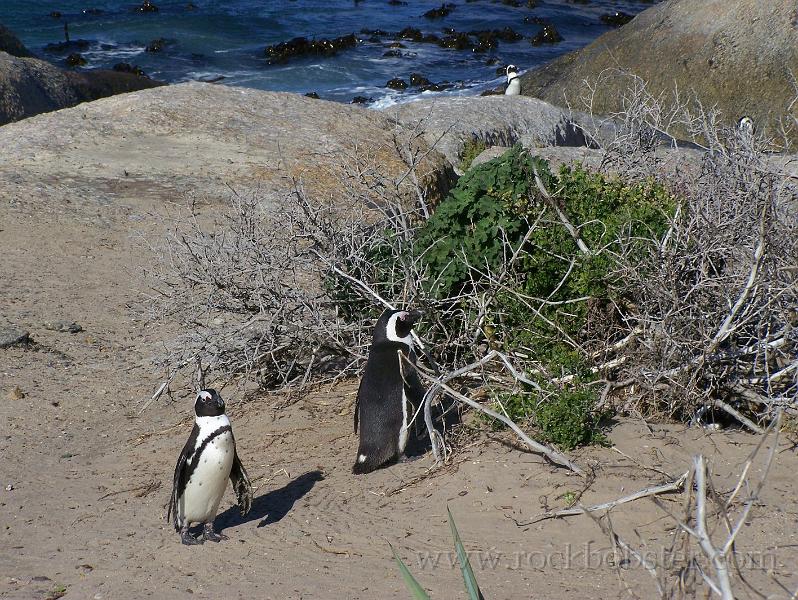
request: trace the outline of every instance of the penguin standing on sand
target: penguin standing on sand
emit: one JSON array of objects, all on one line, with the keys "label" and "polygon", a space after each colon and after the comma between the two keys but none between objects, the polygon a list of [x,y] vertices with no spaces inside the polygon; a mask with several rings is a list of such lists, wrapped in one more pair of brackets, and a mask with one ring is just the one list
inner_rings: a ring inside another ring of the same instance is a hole
[{"label": "penguin standing on sand", "polygon": [[[172,519],[176,531],[180,531],[182,543],[188,545],[201,544],[208,540],[217,542],[228,537],[214,532],[213,523],[221,500],[227,487],[227,480],[231,481],[242,515],[247,513],[251,506],[253,494],[251,483],[237,454],[235,441],[229,419],[225,414],[225,404],[218,392],[212,389],[199,391],[194,405],[196,417],[194,427],[178,459],[175,469],[173,487],[166,520]],[[191,524],[202,524],[204,528],[201,536],[197,539],[188,532]]]},{"label": "penguin standing on sand", "polygon": [[507,85],[504,95],[519,95],[521,90],[520,85],[520,81],[517,67],[514,65],[508,65],[506,69]]},{"label": "penguin standing on sand", "polygon": [[358,455],[352,470],[356,474],[368,473],[395,459],[403,457],[409,434],[408,429],[415,413],[423,398],[424,390],[416,372],[401,356],[415,363],[411,329],[423,313],[416,311],[386,310],[377,321],[367,362],[358,392],[354,414],[354,429],[356,433],[360,430]]}]

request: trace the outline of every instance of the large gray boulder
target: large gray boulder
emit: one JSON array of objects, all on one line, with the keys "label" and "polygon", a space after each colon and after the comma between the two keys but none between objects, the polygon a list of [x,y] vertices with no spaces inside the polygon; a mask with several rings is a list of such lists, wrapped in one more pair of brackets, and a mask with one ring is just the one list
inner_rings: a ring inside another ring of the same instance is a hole
[{"label": "large gray boulder", "polygon": [[[40,115],[0,127],[0,197],[14,204],[34,204],[38,211],[65,211],[108,215],[145,202],[156,206],[193,196],[201,201],[228,199],[232,188],[243,193],[260,186],[262,195],[278,198],[292,187],[292,180],[301,180],[308,191],[343,198],[358,184],[345,176],[341,164],[355,151],[376,161],[387,174],[400,180],[408,167],[396,144],[408,136],[384,115],[360,107],[306,98],[299,95],[192,82],[123,94]],[[432,151],[420,167],[419,179],[432,201],[446,191],[450,170],[443,157]]]},{"label": "large gray boulder", "polygon": [[[730,126],[745,114],[752,115],[758,131],[771,135],[777,134],[780,120],[795,97],[794,76],[798,74],[798,5],[794,0],[671,0],[646,10],[620,29],[607,33],[585,48],[568,54],[522,76],[522,93],[562,106],[569,105],[579,111],[585,108],[580,100],[588,91],[584,81],[600,82],[591,98],[595,114],[608,114],[621,108],[624,94],[630,83],[629,71],[646,81],[651,94],[671,94],[677,84],[682,96],[693,90],[705,106],[718,106]],[[792,106],[792,117],[798,116],[798,102]]]},{"label": "large gray boulder", "polygon": [[470,141],[479,141],[488,146],[511,146],[519,141],[527,147],[566,146],[580,146],[585,144],[585,137],[565,111],[541,100],[519,96],[487,96],[483,97],[449,97],[418,101],[391,107],[384,112],[405,127],[415,128],[422,132],[427,142],[444,154],[454,167],[458,167],[465,144]]},{"label": "large gray boulder", "polygon": [[26,118],[40,113],[52,111],[108,96],[163,85],[162,83],[128,73],[103,70],[81,71],[65,71],[46,61],[34,58],[18,58],[0,50],[0,125]]}]

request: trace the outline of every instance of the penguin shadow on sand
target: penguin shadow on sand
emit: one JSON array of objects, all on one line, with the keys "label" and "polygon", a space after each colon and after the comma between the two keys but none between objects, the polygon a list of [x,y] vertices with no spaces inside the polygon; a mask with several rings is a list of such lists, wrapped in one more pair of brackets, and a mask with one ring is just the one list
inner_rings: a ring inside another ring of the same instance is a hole
[{"label": "penguin shadow on sand", "polygon": [[307,494],[314,487],[316,483],[324,479],[323,473],[317,469],[305,473],[294,479],[281,488],[267,492],[254,500],[248,514],[242,516],[237,506],[232,506],[218,516],[216,520],[216,531],[221,531],[229,527],[233,527],[260,519],[257,528],[281,521],[290,511],[295,503]]}]

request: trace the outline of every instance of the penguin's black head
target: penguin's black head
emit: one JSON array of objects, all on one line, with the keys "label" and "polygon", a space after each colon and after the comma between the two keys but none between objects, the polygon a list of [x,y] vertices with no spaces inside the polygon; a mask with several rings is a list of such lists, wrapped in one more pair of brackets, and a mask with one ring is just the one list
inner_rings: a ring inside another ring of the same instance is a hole
[{"label": "penguin's black head", "polygon": [[195,414],[199,417],[211,417],[223,415],[225,412],[225,403],[217,391],[213,389],[201,390],[198,394],[195,403]]},{"label": "penguin's black head", "polygon": [[506,73],[508,80],[509,81],[514,78],[518,76],[518,70],[516,66],[511,64],[506,67]]},{"label": "penguin's black head", "polygon": [[411,311],[397,310],[386,310],[380,317],[375,326],[373,338],[374,343],[385,341],[397,342],[404,343],[409,346],[412,346],[412,340],[410,334],[413,326],[423,314],[421,311],[415,310]]}]

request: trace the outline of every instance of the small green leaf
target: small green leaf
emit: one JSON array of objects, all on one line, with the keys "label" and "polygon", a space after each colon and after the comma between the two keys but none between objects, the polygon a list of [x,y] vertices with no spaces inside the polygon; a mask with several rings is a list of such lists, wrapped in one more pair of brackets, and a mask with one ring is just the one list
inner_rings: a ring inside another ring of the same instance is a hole
[{"label": "small green leaf", "polygon": [[467,591],[471,600],[484,600],[475,577],[466,552],[464,548],[452,515],[448,507],[447,508],[448,518],[455,544],[457,554]]},{"label": "small green leaf", "polygon": [[389,546],[391,549],[398,565],[403,578],[408,588],[412,593],[414,598],[417,600],[430,600],[429,596],[409,571],[404,563],[398,555],[392,545],[389,542]]}]

